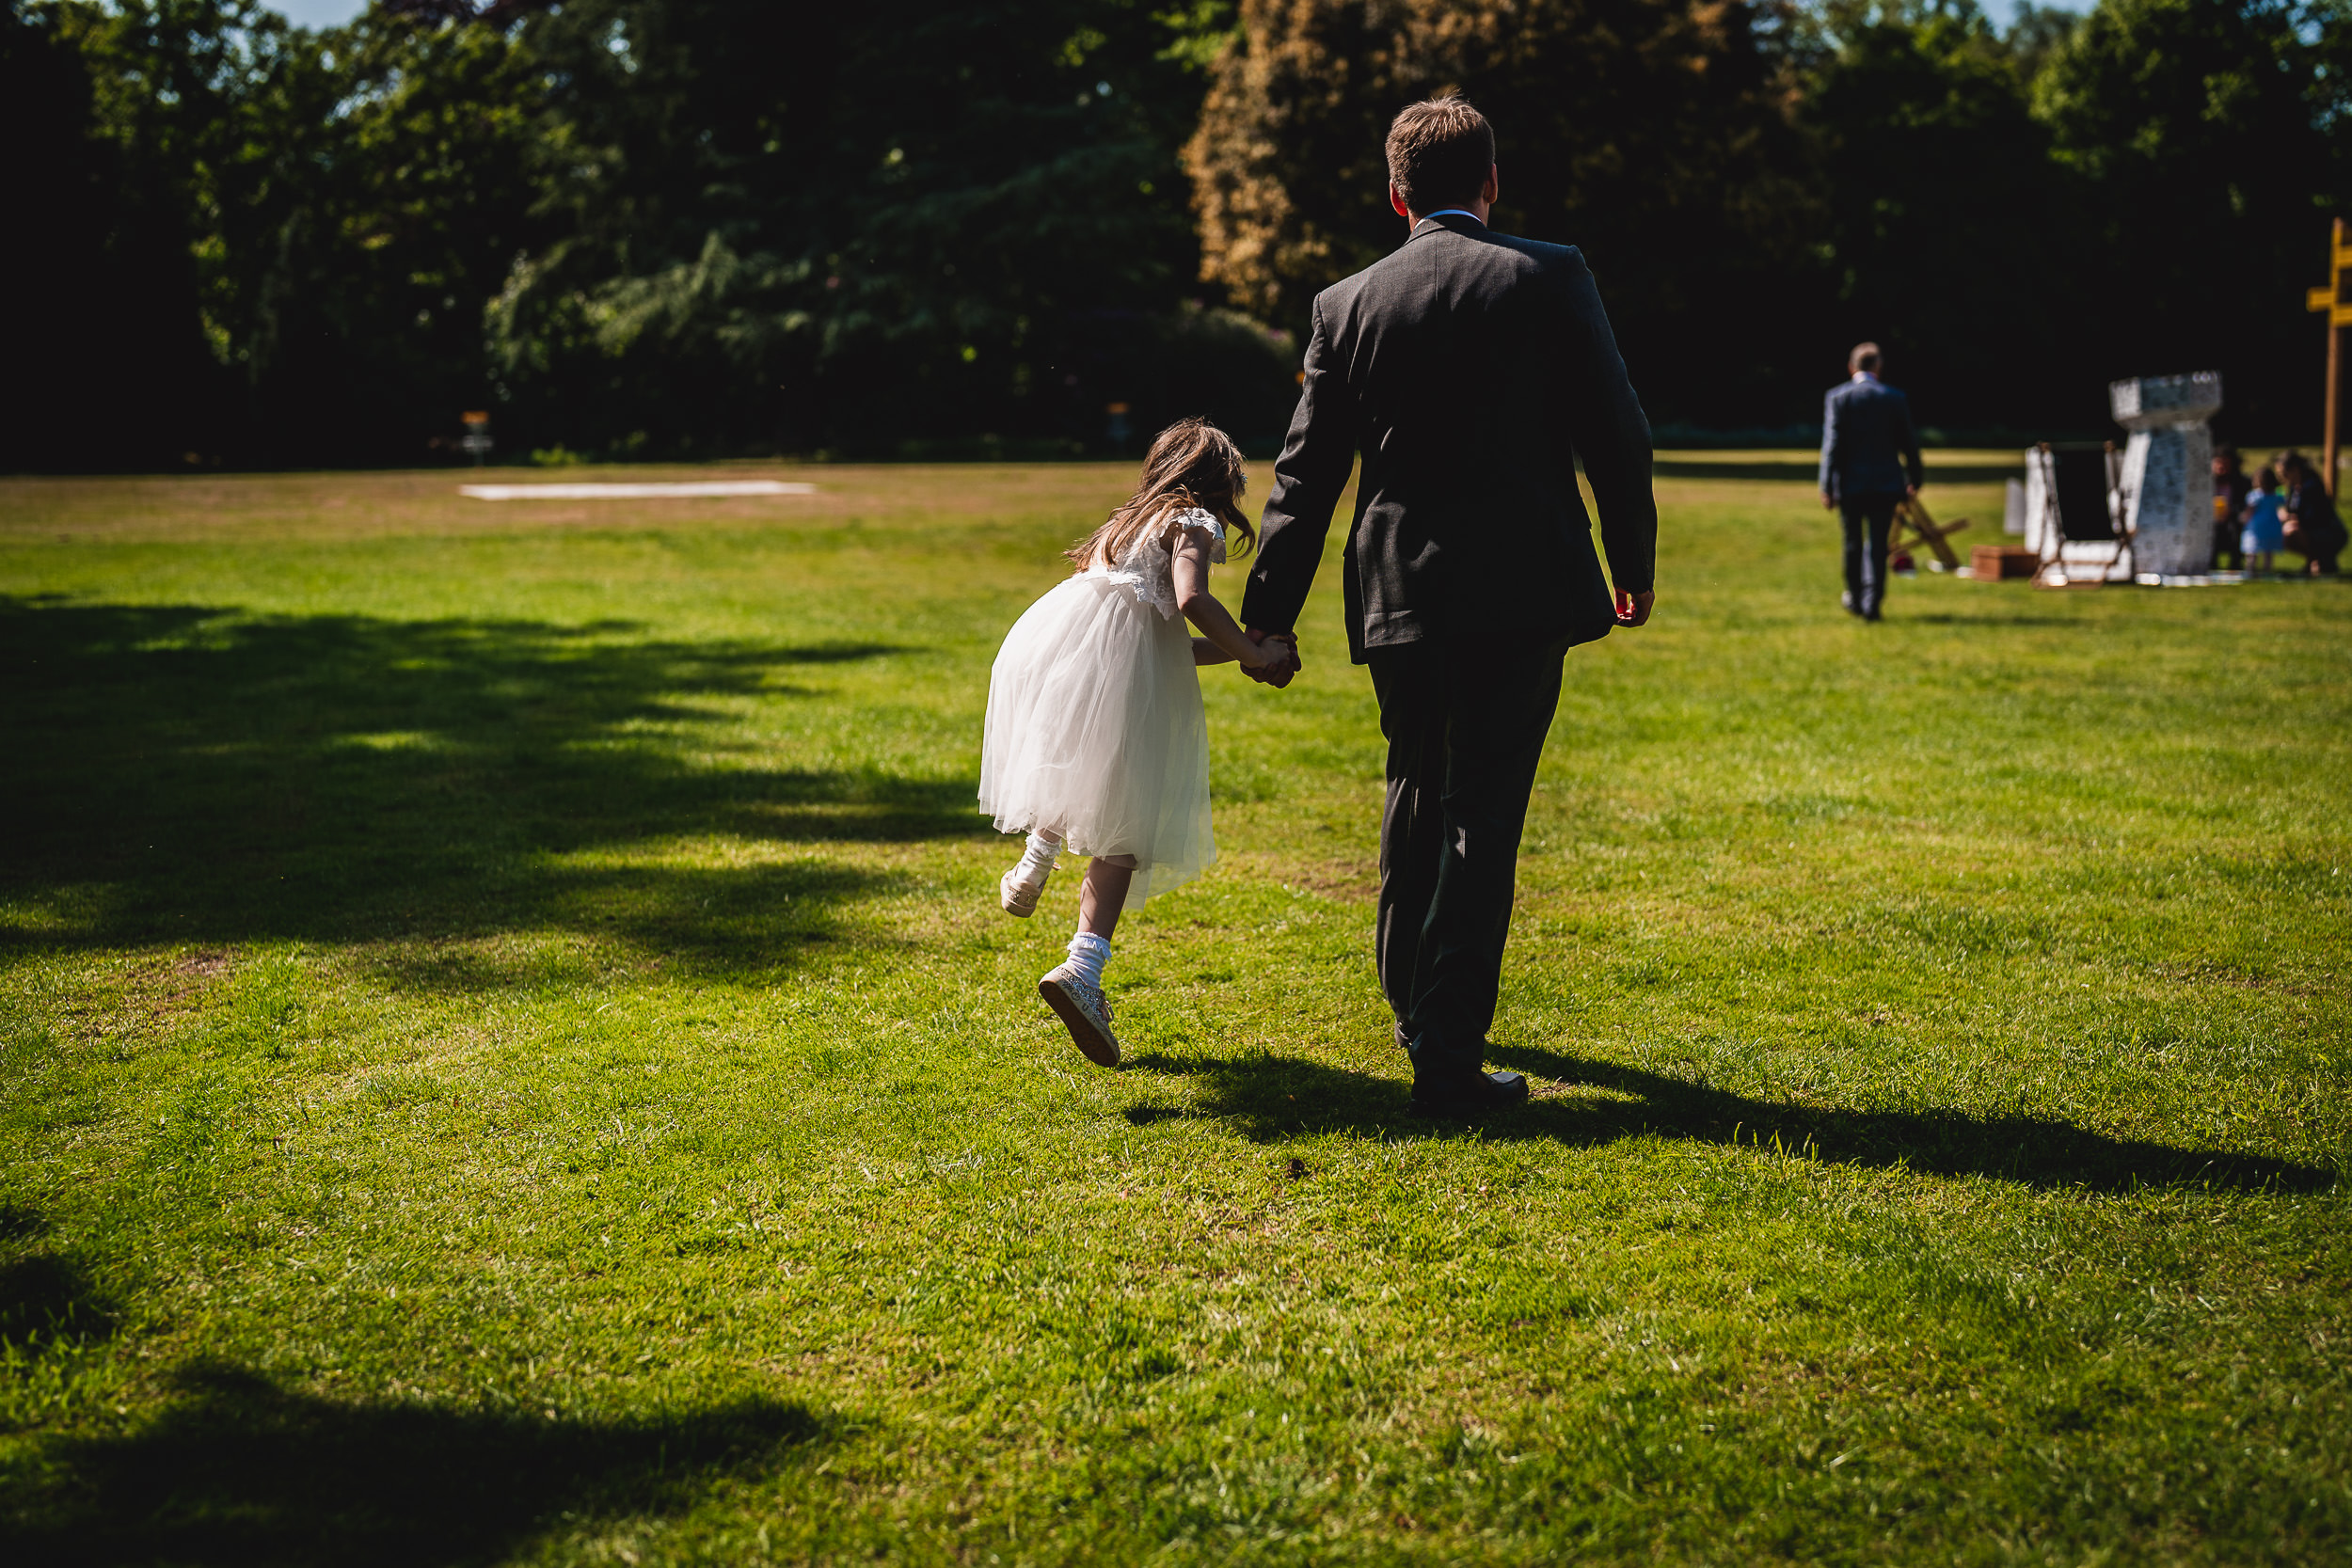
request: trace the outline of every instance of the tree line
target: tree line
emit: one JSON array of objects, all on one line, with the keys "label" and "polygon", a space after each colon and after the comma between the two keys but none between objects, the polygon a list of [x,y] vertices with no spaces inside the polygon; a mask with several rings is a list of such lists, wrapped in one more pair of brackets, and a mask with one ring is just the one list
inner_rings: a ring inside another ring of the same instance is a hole
[{"label": "tree line", "polygon": [[2024,7],[2006,27],[1962,0],[382,0],[346,27],[301,30],[250,0],[8,0],[0,57],[13,321],[4,466],[14,469],[411,463],[454,453],[462,410],[485,410],[503,451],[673,458],[780,451],[869,455],[1099,451],[1179,412],[1207,412],[1259,445],[1279,437],[1312,293],[1395,245],[1379,154],[1386,119],[1409,98],[1460,89],[1498,123],[1504,229],[1585,248],[1655,422],[1683,434],[1803,426],[1853,340],[1876,338],[1926,424],[1954,433],[2097,434],[2113,376],[2221,369],[2231,428],[2275,438],[2315,424],[2323,339],[2300,294],[2323,276],[2328,221],[2352,203],[2352,0],[2104,0],[2084,17]]}]

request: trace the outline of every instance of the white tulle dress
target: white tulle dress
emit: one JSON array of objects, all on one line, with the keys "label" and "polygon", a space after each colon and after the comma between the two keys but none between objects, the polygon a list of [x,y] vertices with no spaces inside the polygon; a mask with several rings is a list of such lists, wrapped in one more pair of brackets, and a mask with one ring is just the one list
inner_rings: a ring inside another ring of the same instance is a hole
[{"label": "white tulle dress", "polygon": [[977,800],[1002,832],[1046,831],[1080,856],[1132,856],[1138,864],[1127,901],[1133,905],[1191,879],[1214,863],[1206,726],[1191,639],[1179,611],[1172,577],[1172,551],[1179,532],[1195,529],[1210,537],[1212,562],[1225,562],[1224,527],[1211,513],[1191,508],[1135,544],[1116,565],[1083,571],[1054,588],[1027,610],[1008,634],[992,672]]}]

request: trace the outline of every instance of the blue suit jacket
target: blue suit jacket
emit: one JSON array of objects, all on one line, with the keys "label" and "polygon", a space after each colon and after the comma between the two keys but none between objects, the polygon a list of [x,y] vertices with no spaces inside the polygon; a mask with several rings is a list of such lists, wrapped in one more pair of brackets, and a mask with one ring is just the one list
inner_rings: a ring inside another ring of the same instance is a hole
[{"label": "blue suit jacket", "polygon": [[1825,401],[1820,488],[1836,499],[1852,496],[1900,494],[1908,487],[1923,483],[1923,468],[1905,394],[1872,378],[1848,381],[1829,390]]}]

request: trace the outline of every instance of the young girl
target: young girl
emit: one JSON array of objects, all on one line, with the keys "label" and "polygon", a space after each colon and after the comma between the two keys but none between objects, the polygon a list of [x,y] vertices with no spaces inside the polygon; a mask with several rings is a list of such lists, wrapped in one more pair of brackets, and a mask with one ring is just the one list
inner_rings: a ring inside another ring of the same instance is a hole
[{"label": "young girl", "polygon": [[2272,571],[2275,552],[2284,547],[2280,475],[2274,467],[2265,466],[2259,472],[2254,488],[2248,494],[2241,545],[2245,569],[2249,575],[2267,575]]},{"label": "young girl", "polygon": [[[1254,533],[1237,507],[1246,483],[1240,451],[1219,429],[1191,418],[1164,430],[1152,444],[1136,494],[1068,555],[1078,570],[1028,609],[1009,634],[992,671],[978,800],[1001,832],[1027,832],[1027,852],[1000,880],[1000,904],[1009,915],[1030,916],[1062,849],[1092,858],[1081,887],[1080,920],[1064,962],[1041,977],[1038,990],[1091,1061],[1116,1067],[1120,1053],[1100,981],[1117,920],[1131,895],[1136,903],[1193,878],[1213,862],[1206,729],[1196,666],[1239,660],[1255,678],[1285,685],[1296,662],[1294,643],[1252,641],[1206,588],[1211,565],[1225,562],[1228,530],[1253,543]],[[1186,636],[1179,612],[1205,635]]]}]

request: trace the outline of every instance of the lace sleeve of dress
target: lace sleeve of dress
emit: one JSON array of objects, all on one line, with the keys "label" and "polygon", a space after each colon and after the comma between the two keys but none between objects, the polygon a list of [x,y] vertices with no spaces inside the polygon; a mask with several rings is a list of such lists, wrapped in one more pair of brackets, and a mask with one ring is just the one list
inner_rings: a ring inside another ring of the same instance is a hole
[{"label": "lace sleeve of dress", "polygon": [[1216,564],[1226,563],[1226,528],[1222,521],[1205,510],[1195,507],[1177,515],[1172,521],[1171,535],[1177,531],[1199,531],[1207,532],[1211,540],[1211,562]]}]

